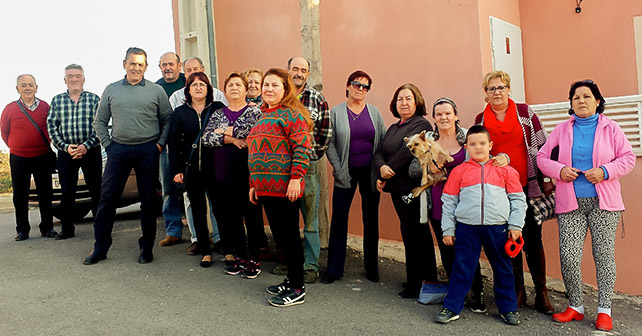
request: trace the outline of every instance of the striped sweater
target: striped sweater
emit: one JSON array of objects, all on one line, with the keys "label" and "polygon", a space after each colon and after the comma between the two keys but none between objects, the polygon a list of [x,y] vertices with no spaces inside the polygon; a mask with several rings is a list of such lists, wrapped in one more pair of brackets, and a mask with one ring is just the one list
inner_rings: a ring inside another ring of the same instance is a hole
[{"label": "striped sweater", "polygon": [[[286,197],[287,188],[290,180],[304,177],[307,172],[312,145],[310,132],[308,130],[307,124],[303,116],[289,108],[280,105],[274,108],[266,109],[256,125],[252,129],[247,139],[249,150],[248,162],[250,174],[250,187],[255,188],[257,196],[267,196]],[[301,196],[304,188],[304,179],[301,179]]]}]

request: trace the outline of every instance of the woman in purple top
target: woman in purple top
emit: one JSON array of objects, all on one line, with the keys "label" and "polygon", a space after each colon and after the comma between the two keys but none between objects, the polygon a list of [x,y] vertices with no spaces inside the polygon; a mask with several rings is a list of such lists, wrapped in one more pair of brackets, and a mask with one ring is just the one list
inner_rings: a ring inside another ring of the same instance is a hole
[{"label": "woman in purple top", "polygon": [[[446,164],[445,169],[447,176],[453,168],[464,162],[467,158],[466,150],[463,146],[465,142],[466,134],[467,130],[459,126],[458,111],[455,102],[448,98],[444,97],[436,100],[433,105],[432,116],[435,121],[435,131],[430,131],[426,133],[427,139],[434,140],[443,148],[448,151],[455,161]],[[441,227],[442,209],[442,204],[441,197],[444,189],[445,181],[438,183],[429,189],[431,203],[432,205],[429,214],[430,222],[437,240],[443,266],[450,278],[455,255],[455,250],[454,246],[445,246],[442,240],[443,236]],[[471,289],[472,293],[469,305],[470,309],[474,312],[482,313],[486,311],[483,295],[483,284],[479,265],[478,265],[473,281]],[[415,159],[410,168],[410,175],[414,177],[421,177],[421,167]]]},{"label": "woman in purple top", "polygon": [[222,240],[225,257],[225,273],[232,275],[242,274],[245,278],[255,278],[261,272],[258,257],[260,246],[250,238],[249,255],[243,223],[244,218],[250,236],[254,230],[263,230],[262,217],[260,213],[260,208],[250,203],[247,196],[249,192],[249,173],[247,163],[248,153],[247,144],[245,140],[251,129],[257,122],[262,111],[256,106],[249,106],[245,100],[248,87],[248,82],[244,75],[234,72],[224,81],[224,92],[229,105],[213,112],[203,133],[202,138],[203,145],[214,148],[214,164],[211,170],[212,188],[214,198],[212,202]]},{"label": "woman in purple top", "polygon": [[327,268],[321,282],[328,284],[343,277],[346,254],[349,212],[357,187],[361,195],[362,215],[364,230],[363,241],[365,274],[367,279],[374,282],[379,282],[378,265],[378,212],[380,195],[376,188],[376,176],[372,168],[372,157],[385,133],[385,127],[382,116],[376,107],[365,102],[365,98],[371,87],[373,81],[368,74],[362,71],[355,71],[348,78],[346,85],[346,102],[332,108],[330,112],[333,132],[327,153],[328,160],[333,167],[334,187],[332,202],[333,209],[329,242]]}]

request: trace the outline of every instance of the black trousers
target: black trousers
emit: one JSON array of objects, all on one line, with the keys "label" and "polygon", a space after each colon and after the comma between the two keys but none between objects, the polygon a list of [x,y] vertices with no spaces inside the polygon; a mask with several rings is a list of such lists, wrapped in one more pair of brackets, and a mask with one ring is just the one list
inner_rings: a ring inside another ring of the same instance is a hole
[{"label": "black trousers", "polygon": [[[443,242],[443,232],[441,226],[441,220],[430,218],[430,222],[434,232],[438,245],[443,266],[450,279],[452,275],[453,264],[455,259],[455,246],[446,246]],[[471,290],[475,293],[481,293],[483,289],[483,282],[481,273],[480,268],[480,264],[478,260],[476,271],[475,269]]]},{"label": "black trousers", "polygon": [[73,159],[69,153],[61,151],[58,152],[58,160],[57,164],[58,170],[58,174],[60,179],[62,192],[61,206],[62,214],[61,223],[62,225],[61,232],[73,233],[75,230],[73,221],[79,170],[82,168],[85,182],[88,188],[91,199],[91,210],[96,214],[100,198],[100,194],[102,177],[102,156],[100,146],[88,150],[86,154],[80,159]]},{"label": "black trousers", "polygon": [[240,258],[247,258],[248,254],[247,250],[245,230],[243,219],[247,211],[249,187],[248,183],[222,182],[212,182],[212,204],[222,242],[224,253],[234,255]]},{"label": "black trousers", "polygon": [[422,282],[424,281],[437,282],[436,258],[434,249],[433,240],[429,224],[420,224],[420,204],[417,200],[408,204],[402,201],[403,193],[391,193],[392,202],[400,221],[400,227],[405,250],[407,279],[408,288],[413,290],[421,288]]},{"label": "black trousers", "polygon": [[126,145],[113,142],[106,148],[108,158],[103,175],[101,197],[94,223],[94,234],[95,238],[94,251],[107,254],[112,243],[112,233],[116,208],[132,169],[135,171],[141,210],[141,224],[142,236],[138,241],[140,249],[149,251],[153,249],[156,233],[156,220],[159,202],[156,187],[158,183],[159,165],[159,153],[155,140],[139,145]]},{"label": "black trousers", "polygon": [[364,268],[367,275],[376,276],[378,273],[379,210],[380,193],[372,190],[371,175],[371,166],[356,168],[349,168],[351,180],[350,188],[334,187],[332,201],[333,208],[329,241],[327,272],[333,275],[342,277],[345,265],[349,215],[352,202],[358,185],[361,198],[361,208],[363,227]]},{"label": "black trousers", "polygon": [[213,201],[213,195],[211,186],[208,185],[205,173],[196,169],[190,169],[184,182],[186,183],[186,189],[190,202],[192,210],[192,216],[194,224],[195,233],[197,238],[197,245],[200,252],[203,256],[212,254],[210,243],[210,238],[209,229],[207,223],[207,207],[206,192]]},{"label": "black trousers", "polygon": [[304,256],[299,223],[299,212],[301,200],[299,199],[294,202],[290,202],[286,197],[279,197],[261,196],[259,198],[263,204],[269,224],[278,245],[283,251],[288,271],[288,278],[293,289],[299,289],[303,288],[303,272]]},{"label": "black trousers", "polygon": [[13,203],[15,211],[17,233],[22,233],[29,234],[31,227],[29,221],[28,207],[30,184],[32,174],[36,187],[41,221],[39,225],[40,232],[44,233],[53,229],[52,203],[52,177],[48,160],[46,154],[31,158],[21,157],[10,153],[10,164],[13,193]]},{"label": "black trousers", "polygon": [[255,205],[248,201],[247,209],[244,214],[244,219],[247,232],[248,252],[251,260],[258,261],[261,248],[268,247],[267,237],[265,231],[263,216],[263,207],[260,202],[256,205]]}]

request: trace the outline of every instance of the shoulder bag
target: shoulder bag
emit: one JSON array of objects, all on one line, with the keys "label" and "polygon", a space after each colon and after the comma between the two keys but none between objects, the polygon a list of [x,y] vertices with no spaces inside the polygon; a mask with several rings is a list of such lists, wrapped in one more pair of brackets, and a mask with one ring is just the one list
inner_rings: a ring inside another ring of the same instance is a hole
[{"label": "shoulder bag", "polygon": [[57,156],[55,152],[51,148],[49,140],[41,129],[25,109],[22,105],[20,101],[15,101],[25,116],[37,130],[41,136],[43,140],[49,149],[47,153],[45,154],[46,156],[47,167],[49,167],[49,171],[54,174],[57,170]]}]

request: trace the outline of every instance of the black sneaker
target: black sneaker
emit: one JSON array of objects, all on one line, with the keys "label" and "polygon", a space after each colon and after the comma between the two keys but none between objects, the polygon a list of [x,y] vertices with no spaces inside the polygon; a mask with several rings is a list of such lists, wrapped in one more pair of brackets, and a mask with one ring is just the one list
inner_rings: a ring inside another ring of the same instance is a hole
[{"label": "black sneaker", "polygon": [[518,312],[514,311],[516,312],[509,312],[505,314],[500,314],[500,315],[506,324],[513,325],[519,325],[520,323],[519,315]]},{"label": "black sneaker", "polygon": [[299,290],[290,288],[286,290],[280,294],[268,299],[268,302],[272,305],[278,307],[287,307],[295,305],[302,304],[305,302],[305,286]]},{"label": "black sneaker", "polygon": [[284,292],[289,289],[290,289],[290,284],[288,279],[286,279],[281,283],[276,285],[266,287],[266,291],[270,294],[275,295],[278,295]]},{"label": "black sneaker", "polygon": [[261,270],[260,263],[255,261],[251,259],[249,259],[246,263],[245,267],[242,273],[241,272],[241,277],[248,279],[253,279],[257,277],[261,272]]},{"label": "black sneaker", "polygon": [[469,307],[473,313],[485,313],[487,309],[486,310],[486,306],[484,302],[484,294],[483,292],[477,293],[473,292],[471,295],[471,298],[469,303]]},{"label": "black sneaker", "polygon": [[456,314],[450,310],[446,308],[443,308],[435,317],[435,322],[439,323],[446,324],[452,321],[459,319],[459,315]]},{"label": "black sneaker", "polygon": [[243,269],[240,262],[238,258],[234,260],[225,260],[225,265],[224,272],[227,274],[232,275],[236,275],[240,274],[243,270]]}]

